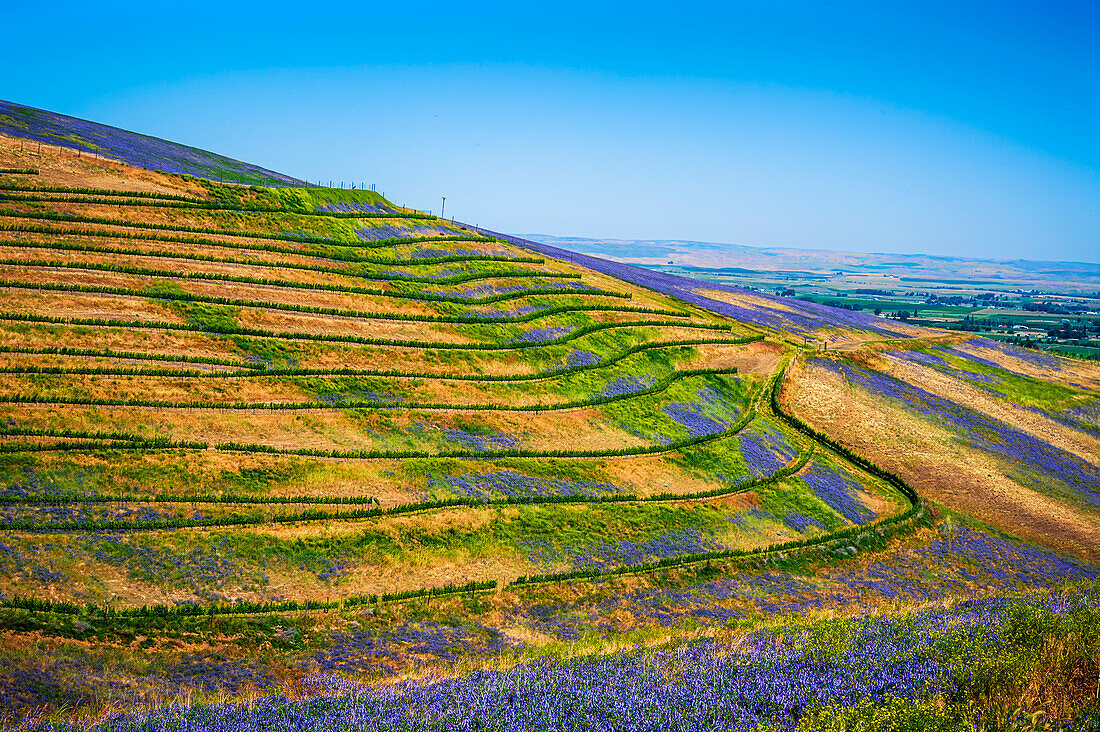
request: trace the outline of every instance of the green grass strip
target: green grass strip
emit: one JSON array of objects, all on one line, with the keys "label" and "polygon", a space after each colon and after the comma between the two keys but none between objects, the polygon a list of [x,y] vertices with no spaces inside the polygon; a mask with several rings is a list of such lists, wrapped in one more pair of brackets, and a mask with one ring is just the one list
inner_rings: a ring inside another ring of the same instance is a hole
[{"label": "green grass strip", "polygon": [[112,399],[88,397],[53,397],[29,395],[0,395],[0,404],[88,406],[167,409],[294,411],[309,410],[340,411],[352,409],[447,411],[521,412],[551,412],[590,407],[663,393],[675,382],[689,378],[711,375],[735,375],[738,369],[732,367],[717,369],[690,369],[678,370],[655,382],[652,386],[633,392],[609,396],[597,395],[560,403],[517,405],[496,404],[485,402],[462,404],[435,402],[359,400],[336,403],[320,402],[244,402],[182,401],[139,399]]},{"label": "green grass strip", "polygon": [[[169,278],[173,280],[194,280],[204,282],[229,282],[287,289],[309,289],[313,291],[360,295],[372,295],[405,299],[424,299],[431,302],[434,297],[450,297],[461,303],[470,302],[473,298],[441,293],[407,293],[374,287],[359,287],[348,285],[300,282],[289,280],[273,280],[263,277],[202,272],[174,272],[124,264],[115,264],[96,262],[73,262],[32,260],[0,259],[0,265],[38,267],[60,270],[77,270]],[[585,294],[630,298],[630,294],[613,292],[603,289],[577,286],[575,291]],[[521,292],[552,292],[570,287],[532,287]],[[580,280],[580,275],[561,277],[565,280]],[[553,274],[539,275],[557,277]]]},{"label": "green grass strip", "polygon": [[568,343],[595,332],[612,329],[646,327],[678,327],[694,329],[730,331],[732,326],[721,324],[674,321],[644,320],[621,323],[596,323],[581,327],[554,339],[542,341],[514,341],[506,343],[453,343],[371,338],[345,335],[279,332],[248,328],[218,328],[214,326],[139,320],[130,321],[88,318],[63,318],[30,314],[0,313],[0,321],[39,323],[87,327],[97,327],[195,332],[217,335],[240,335],[288,341],[297,340],[433,350],[496,351],[524,350]]},{"label": "green grass strip", "polygon": [[171,605],[161,604],[121,609],[93,604],[79,605],[69,602],[54,602],[26,596],[19,596],[0,602],[0,607],[33,612],[108,618],[138,618],[161,619],[189,617],[274,614],[292,612],[339,609],[456,595],[477,593],[494,590],[498,585],[496,580],[470,582],[462,585],[447,584],[440,587],[418,589],[389,593],[353,596],[336,601],[311,600],[271,602],[238,601],[231,603],[214,603],[202,605]]},{"label": "green grass strip", "polygon": [[[251,372],[262,371],[267,368],[265,364],[251,361],[175,354],[152,354],[140,352],[118,351],[110,349],[84,349],[64,347],[32,347],[0,346],[0,354],[51,355],[159,361],[216,365],[241,369],[241,371],[171,370],[182,375],[190,375],[201,376],[220,373],[245,375]],[[23,373],[90,374],[103,375],[115,373],[114,367],[78,367],[71,369],[64,367],[34,366],[18,366],[6,367],[0,366],[0,373]],[[128,369],[122,366],[119,375],[158,375],[158,369]]]},{"label": "green grass strip", "polygon": [[[277,448],[265,445],[230,442],[213,445],[214,449],[226,452],[277,454],[340,459],[399,459],[440,458],[476,459],[495,458],[575,458],[626,457],[668,453],[738,434],[754,417],[756,411],[749,409],[735,425],[723,431],[656,445],[649,445],[603,450],[533,450],[514,448],[487,451],[449,450],[434,452],[423,450],[323,450],[307,448]],[[0,427],[0,436],[66,436],[83,438],[85,434],[96,435],[73,430],[40,430],[41,434],[30,428],[18,428]],[[128,450],[142,450],[151,449],[145,438],[134,434],[130,439],[133,444],[92,445],[82,449],[86,451],[105,449]],[[167,442],[159,449],[206,449],[210,445],[196,442]],[[15,449],[7,450],[5,445],[0,445],[0,452],[20,452]],[[117,437],[108,438],[120,441],[125,438]],[[40,449],[53,449],[47,445]],[[66,435],[57,435],[63,431]],[[110,433],[116,435],[125,433]]]},{"label": "green grass strip", "polygon": [[[0,224],[0,232],[32,233],[182,243],[195,245],[293,255],[324,260],[397,266],[428,265],[476,261],[545,264],[545,258],[532,256],[514,256],[479,254],[460,254],[400,259],[364,256],[347,250],[355,249],[354,245],[333,240],[323,240],[325,249],[304,250],[268,244],[221,240],[179,235],[103,230],[96,230],[29,225]],[[410,238],[400,240],[414,243],[478,240],[465,237],[456,238],[432,237]],[[220,235],[233,236],[237,235],[218,231]],[[0,211],[0,216],[11,216]]]},{"label": "green grass strip", "polygon": [[[0,212],[1,217],[106,225],[137,229],[176,232],[221,235],[255,239],[354,247],[374,247],[388,245],[392,243],[405,243],[406,238],[368,241],[361,240],[343,241],[321,236],[276,234],[271,232],[253,231],[228,231],[223,229],[210,227],[196,227],[174,224],[163,224],[115,219],[54,212],[26,212],[3,209]],[[455,235],[427,237],[423,241],[461,241],[506,243],[493,238],[476,235]]]},{"label": "green grass strip", "polygon": [[[484,298],[505,295],[524,297],[539,293],[601,296],[628,299],[632,297],[629,293],[622,293],[583,286],[537,287],[476,297],[433,292],[405,292],[397,290],[328,284],[310,283],[214,273],[185,273],[115,264],[32,261],[13,259],[0,259],[0,265],[33,268],[63,269],[77,271],[91,271],[148,277],[193,281],[226,282],[284,289],[352,294],[429,302],[444,302],[486,304]],[[203,297],[195,295],[152,293],[135,290],[133,292],[145,297],[184,299]],[[16,286],[28,287],[33,283],[24,283]],[[38,287],[58,286],[43,284]]]},{"label": "green grass strip", "polygon": [[26,188],[14,193],[12,188],[0,186],[0,201],[40,203],[75,203],[93,205],[169,208],[184,210],[205,210],[247,213],[272,213],[340,219],[361,219],[434,220],[438,218],[428,214],[413,212],[343,212],[299,210],[266,206],[223,203],[215,200],[199,199],[168,199],[144,197],[123,197],[124,193],[90,195],[81,193],[66,195],[25,195]]},{"label": "green grass strip", "polygon": [[[505,323],[525,323],[560,313],[577,312],[621,312],[686,318],[691,316],[674,311],[643,308],[606,307],[582,305],[552,306],[520,315],[436,315],[397,313],[387,313],[307,306],[265,301],[228,298],[181,293],[164,294],[121,287],[16,282],[0,280],[0,287],[36,291],[99,294],[172,302],[197,302],[265,310],[271,310],[354,319],[477,325],[493,325]],[[545,294],[556,296],[569,295],[600,294],[577,290],[544,288],[533,290],[523,290],[474,298],[458,299],[459,303],[475,305],[488,304]],[[453,295],[444,300],[410,295],[406,298],[396,294],[406,300],[455,302]]]},{"label": "green grass strip", "polygon": [[545,380],[578,372],[606,368],[638,352],[674,347],[684,347],[702,345],[742,345],[763,340],[763,334],[735,339],[687,339],[635,345],[591,364],[569,366],[527,374],[502,375],[492,374],[442,374],[396,370],[344,369],[270,369],[261,363],[224,359],[85,349],[0,347],[0,353],[13,353],[37,355],[60,355],[189,362],[236,367],[242,370],[220,371],[155,368],[99,367],[0,366],[0,373],[20,374],[105,375],[207,378],[233,378],[311,376],[356,376],[493,382],[515,382]]},{"label": "green grass strip", "polygon": [[[47,522],[20,520],[5,524],[3,529],[41,533],[58,533],[76,531],[124,531],[137,532],[194,528],[226,527],[325,521],[347,521],[389,517],[458,508],[483,509],[513,506],[576,505],[627,503],[684,502],[706,500],[744,492],[773,484],[801,470],[813,453],[812,447],[771,475],[712,490],[680,494],[668,492],[649,496],[621,493],[593,496],[578,494],[546,496],[506,497],[495,499],[449,498],[346,511],[329,511],[313,509],[272,516],[229,516],[198,519],[156,519],[145,521],[94,520]],[[213,504],[224,505],[229,503],[220,497],[203,500],[193,500],[183,497],[168,500],[144,501],[140,499],[115,497],[111,502],[104,497],[97,497],[92,500],[78,499],[74,501],[48,500],[0,500],[0,505],[49,505],[94,504],[112,502],[139,502]],[[351,501],[336,502],[309,496],[307,501],[283,498],[279,504],[354,505]],[[260,497],[235,503],[250,505],[277,503]],[[374,499],[367,498],[355,500],[361,505],[370,503]]]},{"label": "green grass strip", "polygon": [[[552,277],[563,279],[582,279],[582,274],[547,270],[510,269],[493,272],[470,272],[441,277],[408,274],[355,271],[342,268],[292,263],[271,262],[264,260],[222,257],[164,250],[149,250],[76,244],[65,242],[33,242],[15,239],[0,239],[0,246],[15,248],[143,257],[226,264],[273,269],[284,269],[322,273],[358,279],[385,281],[426,283],[440,285],[460,284],[472,281],[503,278]],[[22,264],[27,260],[5,260],[5,264]],[[176,272],[171,276],[180,276]]]},{"label": "green grass strip", "polygon": [[5,191],[36,193],[68,193],[84,195],[121,196],[162,200],[170,200],[192,202],[200,202],[211,200],[194,196],[190,196],[143,191],[126,191],[122,190],[85,187],[68,187],[52,185],[40,185],[26,186],[15,183],[0,182],[0,190]]}]

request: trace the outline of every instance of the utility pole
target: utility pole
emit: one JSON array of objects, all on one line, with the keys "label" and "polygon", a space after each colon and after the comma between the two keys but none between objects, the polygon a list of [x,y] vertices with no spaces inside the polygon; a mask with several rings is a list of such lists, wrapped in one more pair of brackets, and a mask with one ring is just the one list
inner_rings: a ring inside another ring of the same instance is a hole
[{"label": "utility pole", "polygon": [[445,196],[442,196],[441,218],[443,218],[445,208],[445,204],[446,198]]}]

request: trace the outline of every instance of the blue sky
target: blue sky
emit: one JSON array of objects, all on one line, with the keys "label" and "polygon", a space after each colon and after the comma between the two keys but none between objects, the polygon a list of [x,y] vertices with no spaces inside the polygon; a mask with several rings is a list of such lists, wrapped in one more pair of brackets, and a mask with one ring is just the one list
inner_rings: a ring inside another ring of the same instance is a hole
[{"label": "blue sky", "polygon": [[438,212],[440,196],[447,195],[447,214],[509,232],[645,239],[687,239],[758,245],[1100,262],[1100,2],[728,3],[678,6],[668,3],[479,3],[475,9],[452,3],[215,4],[198,1],[160,9],[146,3],[52,3],[42,11],[29,2],[6,7],[0,97],[195,145],[304,178],[373,183],[397,201]]}]

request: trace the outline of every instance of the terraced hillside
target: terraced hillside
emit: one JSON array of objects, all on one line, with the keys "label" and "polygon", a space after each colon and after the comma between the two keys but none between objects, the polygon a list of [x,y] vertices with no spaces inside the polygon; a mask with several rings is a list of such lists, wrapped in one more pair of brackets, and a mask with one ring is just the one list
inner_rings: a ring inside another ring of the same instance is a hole
[{"label": "terraced hillside", "polygon": [[3,435],[12,483],[4,499],[10,556],[32,560],[0,580],[5,594],[124,607],[179,602],[329,600],[558,572],[597,569],[796,541],[901,513],[909,506],[897,491],[790,430],[768,407],[769,383],[790,356],[750,327],[636,285],[394,206],[373,192],[320,189],[246,189],[149,173],[139,191],[120,166],[117,184],[94,189],[54,184],[48,171],[4,183]]},{"label": "terraced hillside", "polygon": [[[858,414],[837,374],[866,387],[851,363],[912,356],[931,384],[960,358],[939,333],[731,288],[718,288],[534,245],[397,206],[370,190],[230,186],[64,149],[41,152],[16,136],[0,139],[0,625],[13,632],[0,646],[0,675],[15,691],[4,703],[14,709],[102,700],[111,688],[133,696],[265,689],[318,671],[373,675],[594,637],[728,624],[773,613],[882,604],[979,589],[1020,590],[1100,577],[1093,565],[1021,542],[951,510],[975,508],[898,450],[863,438],[883,423],[871,404]],[[1094,560],[1096,436],[1064,436],[1048,459],[1076,473],[1053,487],[1031,490],[1087,527],[1061,548]],[[1067,392],[1029,419],[1091,423],[1097,373],[1067,362]],[[1009,533],[1011,521],[995,511],[970,511]],[[1045,540],[1067,522],[1025,530],[1027,538]],[[999,442],[969,444],[975,455],[996,455]],[[926,506],[917,496],[931,489],[940,506]],[[929,430],[902,422],[917,440]]]}]

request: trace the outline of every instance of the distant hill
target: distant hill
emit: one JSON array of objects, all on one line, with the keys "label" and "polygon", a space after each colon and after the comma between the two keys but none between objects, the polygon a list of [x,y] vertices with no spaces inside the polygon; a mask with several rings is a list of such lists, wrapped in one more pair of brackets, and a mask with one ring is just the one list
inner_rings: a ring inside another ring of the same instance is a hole
[{"label": "distant hill", "polygon": [[1090,288],[1100,287],[1100,263],[984,259],[913,254],[869,253],[754,246],[682,240],[638,240],[565,237],[542,234],[528,234],[529,239],[571,250],[669,271],[692,273],[755,272],[785,272],[827,274],[841,271],[848,274],[881,277],[885,276],[915,283],[949,281],[959,277],[1037,287],[1076,284]]},{"label": "distant hill", "polygon": [[306,182],[257,166],[200,149],[48,111],[0,100],[0,133],[79,150],[111,158],[139,167],[168,173],[187,174],[216,181],[268,186],[309,186]]}]

